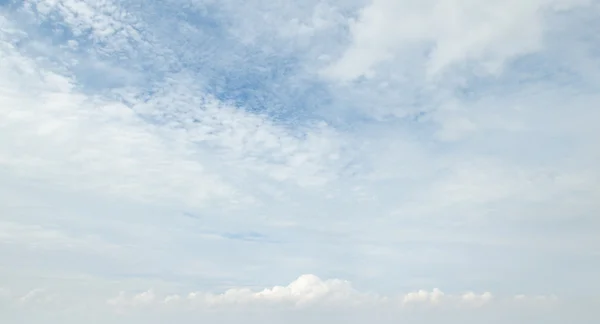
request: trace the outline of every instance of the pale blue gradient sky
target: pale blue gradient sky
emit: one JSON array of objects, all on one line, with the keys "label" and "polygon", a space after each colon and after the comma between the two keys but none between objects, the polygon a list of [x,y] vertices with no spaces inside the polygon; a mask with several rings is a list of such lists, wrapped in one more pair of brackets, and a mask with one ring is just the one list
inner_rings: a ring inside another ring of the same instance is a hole
[{"label": "pale blue gradient sky", "polygon": [[[152,319],[166,321],[217,316],[235,309],[249,321],[276,322],[296,316],[310,320],[318,312],[348,317],[347,307],[360,303],[355,319],[382,311],[382,323],[423,316],[421,320],[434,322],[438,316],[468,320],[521,318],[520,323],[545,323],[549,306],[555,319],[579,317],[591,323],[600,316],[593,304],[600,302],[600,218],[600,108],[600,4],[585,0],[477,1],[341,0],[337,1],[183,0],[155,1],[125,0],[30,0],[0,2],[0,310],[28,323],[93,311],[99,321],[138,321],[139,303],[151,305]],[[411,291],[441,289],[444,297],[423,297],[416,302],[437,310],[424,315],[410,307]],[[233,293],[218,296],[229,288],[260,290],[291,284],[288,288],[267,294]],[[187,294],[199,291],[209,294],[196,300]],[[352,288],[335,284],[337,279],[350,281]],[[180,296],[176,303],[164,303],[172,295]],[[215,303],[226,310],[205,310]],[[250,304],[257,318],[246,316]],[[106,304],[122,292],[125,297]]]}]

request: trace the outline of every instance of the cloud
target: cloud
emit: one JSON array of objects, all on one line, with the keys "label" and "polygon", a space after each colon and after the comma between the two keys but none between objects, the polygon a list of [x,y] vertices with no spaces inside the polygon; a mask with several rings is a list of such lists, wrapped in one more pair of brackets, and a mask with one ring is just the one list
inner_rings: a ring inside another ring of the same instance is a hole
[{"label": "cloud", "polygon": [[365,303],[381,302],[386,300],[375,295],[364,294],[357,291],[346,281],[337,279],[323,280],[312,274],[301,275],[287,286],[277,286],[258,291],[253,291],[246,288],[231,288],[220,294],[197,292],[191,292],[187,296],[175,295],[168,295],[160,300],[156,298],[152,290],[140,293],[127,298],[123,292],[117,298],[109,299],[108,304],[120,307],[143,305],[154,302],[172,305],[186,303],[190,305],[201,307],[240,307],[277,306],[308,307],[318,305],[359,306]]},{"label": "cloud", "polygon": [[325,70],[326,74],[342,80],[351,80],[364,75],[368,76],[379,63],[391,60],[410,58],[413,51],[420,51],[427,54],[424,63],[428,76],[434,77],[451,67],[461,64],[477,64],[484,72],[496,74],[500,72],[506,62],[519,56],[540,51],[544,45],[544,38],[547,27],[547,16],[557,12],[562,12],[590,5],[591,1],[549,1],[543,0],[526,2],[496,1],[479,2],[475,1],[428,1],[417,3],[413,1],[400,1],[374,0],[362,9],[357,20],[353,20],[349,22],[352,39],[351,44],[338,61]]},{"label": "cloud", "polygon": [[[312,274],[304,274],[285,286],[277,286],[262,289],[238,288],[230,288],[221,293],[199,292],[192,292],[185,294],[161,294],[152,289],[136,293],[122,291],[116,296],[105,300],[106,306],[122,311],[140,309],[153,310],[178,308],[198,311],[217,310],[247,310],[259,307],[268,307],[272,310],[295,309],[334,309],[339,307],[360,308],[368,309],[373,307],[383,309],[411,311],[416,306],[429,306],[439,309],[458,308],[462,306],[479,307],[496,302],[489,291],[481,294],[470,292],[459,294],[447,294],[438,289],[430,291],[420,290],[403,294],[394,294],[386,296],[358,291],[347,280],[331,279],[324,280]],[[102,306],[98,299],[89,299],[93,291],[87,291],[86,295],[74,295],[66,291],[62,292],[36,288],[27,292],[21,296],[15,296],[8,293],[3,294],[5,300],[11,301],[16,305],[44,306],[55,305],[57,301],[67,298],[72,301],[78,299],[87,303],[87,307],[95,307]],[[539,305],[560,302],[556,295],[535,295],[531,296],[519,294],[512,297],[501,297],[497,302],[512,302],[524,305]],[[75,302],[73,306],[80,307],[84,305]],[[59,307],[67,307],[66,303]]]},{"label": "cloud", "polygon": [[[75,180],[80,189],[87,188],[112,193],[131,194],[143,199],[157,193],[158,188],[187,188],[193,192],[191,197],[199,203],[210,196],[231,195],[231,189],[214,175],[207,173],[201,164],[191,161],[162,144],[156,136],[132,114],[130,109],[120,103],[94,99],[73,92],[73,78],[47,71],[30,60],[18,56],[13,48],[4,53],[16,63],[5,65],[2,70],[2,83],[14,92],[3,97],[4,134],[8,138],[21,138],[19,142],[8,143],[2,147],[4,158],[1,163],[16,175],[34,174],[38,177],[49,179],[60,185],[73,186]],[[196,174],[209,189],[193,186],[179,175],[165,171],[178,169]],[[38,88],[37,94],[24,95],[22,85]],[[107,181],[103,174],[121,175]],[[28,75],[17,72],[22,70],[39,71]],[[29,107],[25,111],[17,107]],[[160,181],[158,174],[164,175]]]},{"label": "cloud", "polygon": [[451,295],[447,294],[436,288],[431,291],[421,290],[405,294],[402,299],[402,306],[410,308],[421,305],[441,307],[445,307],[449,306],[456,307],[466,306],[473,307],[481,307],[493,301],[493,296],[490,292],[486,292],[479,294],[472,292],[468,292],[461,294],[455,294]]},{"label": "cloud", "polygon": [[[153,290],[149,290],[136,294],[128,294],[122,292],[117,296],[107,300],[107,304],[118,309],[133,309],[141,307],[180,307],[199,310],[212,309],[228,310],[233,309],[241,310],[259,307],[269,307],[274,310],[292,308],[301,309],[341,307],[391,309],[410,311],[419,306],[432,307],[441,309],[459,309],[464,307],[479,308],[494,302],[495,298],[490,292],[481,293],[467,292],[460,294],[447,294],[436,288],[431,291],[420,290],[403,294],[397,294],[386,296],[370,293],[361,292],[353,288],[348,281],[337,279],[323,280],[313,274],[306,274],[299,277],[286,286],[276,286],[259,290],[254,290],[247,288],[231,288],[222,293],[191,292],[186,295],[176,294],[157,296]],[[514,302],[523,305],[542,305],[550,302],[557,303],[559,299],[554,295],[547,295],[528,296],[520,294],[513,297],[502,297],[496,302],[503,304]]]},{"label": "cloud", "polygon": [[62,297],[59,293],[50,291],[42,288],[35,288],[20,295],[7,289],[0,289],[0,309],[8,310],[35,311],[42,311],[51,310],[54,308],[58,310],[62,310],[69,307],[69,303],[65,303],[64,295]]},{"label": "cloud", "polygon": [[514,296],[514,300],[519,303],[534,305],[551,305],[556,304],[559,300],[557,296],[555,295],[540,295],[528,296],[521,294],[517,294],[519,295]]},{"label": "cloud", "polygon": [[444,294],[438,289],[434,289],[431,293],[423,290],[416,291],[418,292],[409,293],[404,297],[403,302],[404,303],[419,302],[426,302],[437,303]]},{"label": "cloud", "polygon": [[[599,249],[597,209],[600,196],[597,93],[598,7],[593,1],[540,0],[525,3],[512,1],[306,1],[302,2],[249,0],[141,2],[129,0],[40,0],[0,4],[0,255],[4,256],[0,271],[15,302],[38,286],[46,290],[30,295],[30,306],[56,292],[64,305],[83,303],[97,307],[98,322],[111,322],[112,308],[134,310],[114,316],[128,322],[168,322],[192,309],[282,309],[283,321],[296,312],[345,316],[350,322],[373,321],[372,311],[386,308],[389,322],[408,321],[432,311],[443,319],[480,315],[487,322],[539,310],[538,305],[549,302],[545,315],[564,320],[573,311],[593,317]],[[329,281],[306,274],[288,285],[272,287],[300,273],[318,274]],[[163,318],[140,314],[155,309],[176,311]],[[295,321],[308,322],[311,318],[299,316]]]},{"label": "cloud", "polygon": [[[179,100],[178,91],[192,91],[181,86],[171,87],[156,99],[129,107],[120,102],[86,96],[74,92],[75,80],[70,76],[55,73],[20,55],[14,48],[7,48],[5,53],[11,63],[4,65],[2,77],[10,93],[3,98],[4,132],[7,137],[23,139],[3,146],[5,159],[1,162],[16,174],[35,174],[39,178],[43,177],[67,186],[84,179],[84,184],[78,186],[115,194],[131,195],[141,199],[150,199],[156,195],[169,196],[196,206],[212,198],[237,196],[240,201],[251,199],[248,192],[244,193],[235,189],[213,171],[208,158],[202,163],[190,158],[190,143],[199,142],[222,149],[233,159],[232,163],[255,170],[268,170],[268,175],[277,180],[292,179],[304,184],[317,184],[327,180],[328,174],[322,174],[321,159],[332,153],[330,141],[314,138],[315,145],[302,143],[275,126],[270,126],[268,121],[239,112],[202,98],[190,98],[206,108],[195,111],[169,111],[178,107],[166,107],[160,102]],[[143,118],[159,110],[161,115],[155,116],[164,126],[143,124]],[[25,95],[21,86],[25,84],[39,89],[37,94]],[[182,123],[184,128],[171,130],[171,123]],[[39,71],[41,76],[17,73],[24,71]],[[107,173],[116,176],[109,181],[105,181]],[[248,159],[259,159],[254,164],[247,163]],[[180,107],[188,106],[191,102],[183,101]],[[199,123],[205,126],[185,129]],[[15,107],[30,107],[24,111]],[[193,179],[183,174],[195,174]],[[309,135],[308,143],[314,135]],[[141,116],[134,115],[137,110]]]},{"label": "cloud", "polygon": [[490,301],[493,297],[491,293],[490,292],[486,292],[480,295],[478,295],[472,292],[469,292],[462,295],[461,298],[465,302],[474,304],[475,306],[479,306],[484,304]]},{"label": "cloud", "polygon": [[234,322],[243,318],[252,321],[264,321],[274,323],[279,319],[302,320],[347,317],[349,321],[358,323],[374,316],[386,323],[392,323],[400,319],[420,320],[433,323],[451,315],[451,323],[465,321],[472,324],[487,318],[493,320],[508,319],[514,314],[526,315],[534,323],[542,323],[547,316],[562,318],[578,309],[552,295],[522,295],[494,297],[488,292],[478,294],[471,292],[455,294],[446,294],[437,289],[430,291],[422,290],[401,294],[380,295],[362,292],[353,288],[348,281],[337,279],[324,280],[314,275],[307,274],[299,277],[286,286],[276,286],[264,289],[230,288],[221,293],[197,292],[185,294],[164,294],[152,289],[139,292],[122,292],[114,297],[102,300],[95,289],[85,289],[76,294],[72,291],[49,291],[45,289],[34,289],[22,295],[12,295],[0,305],[5,311],[5,315],[21,318],[35,318],[36,314],[51,318],[72,321],[76,318],[89,316],[96,321],[108,320],[158,323],[162,320],[180,318],[210,319],[215,317]]}]

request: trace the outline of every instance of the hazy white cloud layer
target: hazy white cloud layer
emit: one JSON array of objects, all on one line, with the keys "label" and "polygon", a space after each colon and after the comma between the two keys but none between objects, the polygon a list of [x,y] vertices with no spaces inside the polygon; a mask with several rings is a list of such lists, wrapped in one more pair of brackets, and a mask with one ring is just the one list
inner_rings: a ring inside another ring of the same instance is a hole
[{"label": "hazy white cloud layer", "polygon": [[436,288],[429,292],[424,290],[389,296],[382,296],[356,291],[349,282],[337,279],[323,280],[314,275],[303,275],[286,286],[277,286],[260,290],[231,288],[221,293],[193,292],[186,294],[170,294],[160,293],[152,289],[140,292],[121,292],[116,296],[104,300],[89,290],[75,297],[42,289],[35,289],[16,295],[7,290],[3,290],[1,306],[7,315],[27,311],[31,314],[52,314],[53,318],[73,322],[87,312],[93,322],[112,320],[125,320],[135,318],[148,320],[152,323],[176,316],[184,315],[197,320],[216,319],[238,321],[255,317],[275,319],[290,317],[300,323],[315,317],[323,319],[346,319],[360,317],[378,317],[386,321],[408,319],[435,319],[441,316],[460,316],[469,322],[509,312],[533,315],[535,320],[549,319],[548,314],[559,308],[570,312],[572,305],[565,304],[554,296],[529,296],[521,295],[496,298],[489,292],[480,294],[469,292],[458,294],[447,294]]},{"label": "hazy white cloud layer", "polygon": [[599,323],[600,255],[600,108],[600,3],[590,0],[473,1],[345,0],[272,1],[0,0],[0,323],[159,323],[203,320],[224,323],[434,322],[461,323]]}]

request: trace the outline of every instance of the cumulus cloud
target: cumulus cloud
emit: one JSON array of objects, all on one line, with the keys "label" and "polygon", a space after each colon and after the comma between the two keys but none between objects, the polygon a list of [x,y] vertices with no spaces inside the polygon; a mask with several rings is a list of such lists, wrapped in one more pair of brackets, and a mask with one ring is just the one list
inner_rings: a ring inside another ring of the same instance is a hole
[{"label": "cumulus cloud", "polygon": [[108,304],[116,306],[136,306],[150,303],[175,304],[187,304],[202,307],[230,307],[281,306],[304,307],[323,305],[336,306],[360,306],[366,303],[381,302],[386,300],[376,295],[367,294],[356,291],[349,282],[338,279],[323,280],[312,274],[301,275],[287,286],[276,286],[257,291],[246,288],[231,288],[220,294],[200,292],[192,292],[185,295],[168,295],[159,299],[155,295],[151,290],[127,297],[123,292],[115,298],[109,299]]},{"label": "cumulus cloud", "polygon": [[456,307],[463,305],[474,307],[480,307],[492,301],[493,297],[490,292],[486,292],[479,294],[472,292],[468,292],[461,294],[447,294],[436,288],[431,291],[421,290],[405,294],[402,299],[402,306],[409,307],[417,305],[444,306],[452,305]]},{"label": "cumulus cloud", "polygon": [[[231,288],[222,293],[194,292],[186,294],[173,294],[157,295],[152,289],[136,294],[122,292],[117,296],[107,300],[107,304],[119,309],[136,308],[148,306],[157,307],[176,306],[191,309],[244,309],[258,307],[276,307],[272,309],[284,309],[289,307],[301,309],[307,308],[356,307],[369,307],[410,310],[416,307],[431,307],[443,309],[454,308],[458,309],[465,306],[478,308],[492,303],[495,299],[490,292],[479,293],[469,292],[454,294],[447,294],[436,288],[431,291],[420,290],[403,294],[382,295],[362,292],[354,289],[348,281],[337,279],[324,280],[312,274],[306,274],[299,277],[286,286],[276,286],[259,290],[255,290],[247,288]],[[557,296],[551,295],[540,295],[536,296],[522,295],[516,295],[512,297],[501,297],[498,302],[509,303],[541,303],[549,301],[558,302]]]},{"label": "cumulus cloud", "polygon": [[413,302],[428,302],[435,303],[439,302],[444,295],[445,294],[436,288],[432,292],[428,292],[424,290],[420,290],[416,292],[412,292],[407,294],[403,299],[403,303],[407,304]]},{"label": "cumulus cloud", "polygon": [[99,322],[106,320],[155,323],[165,319],[184,318],[206,319],[214,317],[235,322],[245,318],[251,321],[277,322],[277,318],[287,318],[292,321],[314,318],[347,318],[354,323],[359,323],[374,316],[384,323],[392,323],[401,318],[434,323],[442,317],[452,316],[459,323],[459,318],[471,324],[486,318],[494,321],[499,314],[528,314],[532,320],[536,318],[542,319],[545,312],[560,309],[570,310],[553,295],[536,295],[494,296],[489,291],[480,294],[472,292],[448,294],[438,289],[381,295],[357,290],[348,281],[339,279],[323,279],[311,274],[304,274],[285,286],[276,286],[264,289],[252,288],[230,288],[221,293],[202,292],[182,293],[160,293],[164,289],[140,291],[123,291],[111,298],[103,299],[97,290],[85,289],[77,292],[66,290],[51,291],[46,289],[33,289],[22,294],[9,294],[0,304],[6,315],[16,314],[17,318],[44,314],[56,319],[64,317],[69,323],[79,316],[88,316]]}]

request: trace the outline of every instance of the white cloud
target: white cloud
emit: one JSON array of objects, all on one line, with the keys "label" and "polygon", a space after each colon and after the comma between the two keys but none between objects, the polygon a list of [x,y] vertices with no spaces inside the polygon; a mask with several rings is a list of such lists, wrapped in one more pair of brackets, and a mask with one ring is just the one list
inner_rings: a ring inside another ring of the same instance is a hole
[{"label": "white cloud", "polygon": [[[36,307],[57,291],[69,301],[133,310],[129,315],[155,309],[195,310],[244,308],[302,310],[326,308],[360,322],[348,308],[371,310],[381,307],[415,314],[435,309],[435,314],[487,314],[485,320],[494,320],[491,309],[511,305],[505,313],[514,315],[552,296],[535,297],[536,292],[557,291],[556,313],[569,314],[562,304],[581,300],[583,313],[594,315],[595,308],[586,305],[596,290],[599,246],[597,213],[600,190],[596,95],[599,67],[595,65],[597,8],[591,1],[335,1],[216,1],[179,1],[139,3],[135,1],[39,0],[0,8],[0,255],[6,256],[0,267],[14,302],[31,292],[29,306]],[[350,279],[354,284],[306,275],[285,286],[265,287],[300,273],[318,273],[325,277]],[[31,287],[46,287],[45,293],[32,291]]]},{"label": "white cloud", "polygon": [[[152,304],[156,301],[156,297],[154,292],[151,289],[142,293],[136,294],[130,298],[126,297],[125,292],[120,292],[118,296],[107,300],[107,304],[112,306],[119,307],[141,307],[148,306]],[[165,302],[166,300],[172,301],[172,297],[168,296],[170,297],[165,298]]]},{"label": "white cloud", "polygon": [[553,0],[521,1],[456,1],[438,0],[417,2],[413,1],[372,0],[370,4],[362,9],[357,20],[350,22],[352,41],[350,46],[340,59],[326,70],[326,74],[342,80],[350,80],[373,73],[373,68],[379,63],[390,60],[403,60],[408,57],[407,52],[414,51],[429,52],[425,63],[428,75],[434,77],[453,65],[475,63],[486,72],[496,74],[501,71],[505,62],[518,56],[536,52],[543,48],[546,16],[551,13],[589,5],[590,1]]},{"label": "white cloud", "polygon": [[282,319],[292,320],[318,318],[322,320],[331,316],[336,318],[347,317],[352,322],[360,323],[362,318],[378,318],[384,323],[393,323],[400,318],[417,320],[432,324],[442,318],[450,318],[450,323],[460,322],[475,323],[484,319],[507,319],[514,314],[526,315],[534,323],[543,323],[548,311],[551,316],[563,316],[577,309],[559,300],[553,295],[523,295],[494,297],[488,292],[480,294],[471,292],[452,294],[442,293],[438,288],[431,291],[420,290],[404,294],[377,295],[356,290],[347,281],[336,279],[323,280],[313,275],[302,275],[288,285],[263,289],[231,288],[222,293],[201,292],[172,294],[157,293],[154,289],[138,292],[121,292],[117,296],[102,300],[100,293],[90,286],[76,293],[69,290],[53,292],[42,289],[34,289],[21,296],[11,296],[0,305],[8,316],[12,314],[18,318],[41,315],[54,319],[63,318],[69,323],[79,316],[88,316],[95,320],[127,321],[137,323],[181,319],[208,319],[215,316],[223,320],[245,319],[252,322],[257,321],[275,323]]},{"label": "white cloud", "polygon": [[41,289],[37,288],[39,289],[34,289],[27,293],[23,296],[19,298],[19,302],[24,303],[30,303],[38,301],[41,302],[45,302],[49,301],[48,296],[43,296],[47,292],[43,289]]},{"label": "white cloud", "polygon": [[[192,292],[185,294],[161,294],[152,289],[136,293],[122,291],[117,296],[106,299],[105,304],[109,307],[122,311],[140,309],[153,310],[178,308],[197,311],[216,310],[245,310],[268,306],[271,310],[298,309],[335,309],[339,307],[360,308],[366,309],[375,308],[410,312],[414,305],[433,306],[440,310],[453,308],[458,309],[462,306],[479,307],[496,302],[503,303],[517,303],[521,305],[539,305],[559,302],[555,295],[519,295],[494,298],[489,291],[479,294],[472,292],[453,294],[447,294],[438,289],[430,291],[420,290],[403,294],[392,294],[387,296],[364,292],[354,289],[348,280],[330,279],[324,280],[312,274],[304,274],[285,286],[276,286],[264,289],[230,288],[222,293]],[[14,296],[7,293],[5,299],[11,300],[18,305],[37,305],[41,306],[56,305],[57,300],[69,300],[75,303],[72,307],[82,307],[84,302],[89,304],[85,307],[98,307],[103,306],[99,299],[90,298],[94,291],[81,291],[78,296],[70,292],[50,292],[45,289],[36,288],[20,296]],[[66,303],[60,307],[69,307]]]},{"label": "white cloud", "polygon": [[151,303],[190,305],[194,307],[239,307],[276,306],[308,307],[313,306],[359,306],[367,304],[385,302],[385,298],[356,291],[347,281],[337,279],[323,280],[314,275],[307,274],[301,276],[286,286],[277,286],[256,291],[246,288],[231,288],[220,294],[200,292],[190,292],[187,296],[175,295],[168,295],[161,299],[156,298],[152,290],[147,291],[127,297],[123,292],[117,297],[109,299],[108,303],[119,307],[144,305]]},{"label": "white cloud", "polygon": [[[247,288],[231,288],[220,294],[201,292],[193,292],[186,295],[176,294],[157,296],[152,289],[136,294],[129,294],[122,292],[116,297],[108,299],[107,304],[122,310],[148,306],[157,307],[172,307],[176,306],[182,309],[192,309],[201,310],[210,309],[233,310],[255,309],[257,307],[269,307],[273,310],[292,308],[302,309],[342,307],[363,308],[367,309],[372,308],[394,310],[403,310],[409,312],[417,306],[430,306],[441,310],[446,309],[460,309],[465,306],[478,308],[493,303],[495,299],[490,292],[480,293],[468,292],[460,294],[447,294],[436,288],[431,291],[420,290],[403,294],[398,294],[387,296],[361,292],[354,289],[348,281],[337,279],[323,280],[314,275],[307,274],[301,276],[286,286],[277,286],[260,290],[254,290]],[[557,296],[551,295],[540,295],[536,296],[516,295],[512,297],[501,297],[497,303],[504,304],[515,302],[525,305],[528,301],[530,305],[540,304],[546,301],[558,302]]]},{"label": "white cloud", "polygon": [[403,303],[408,304],[406,303],[419,302],[425,302],[438,303],[445,294],[436,288],[432,292],[428,292],[424,290],[420,290],[416,292],[412,292],[407,294],[403,299]]},{"label": "white cloud", "polygon": [[130,39],[141,40],[138,30],[143,30],[142,24],[117,1],[99,1],[63,0],[36,0],[34,1],[28,1],[25,5],[30,8],[34,8],[36,13],[43,19],[46,19],[57,13],[71,29],[76,36],[80,36],[89,32],[93,41],[100,43],[104,43],[108,51],[117,51],[121,50],[125,47],[133,48],[134,44],[130,43]]},{"label": "white cloud", "polygon": [[439,289],[436,288],[431,291],[421,290],[405,294],[402,299],[402,305],[405,307],[411,307],[417,305],[439,306],[444,307],[450,305],[454,307],[459,307],[463,305],[474,307],[481,307],[491,302],[493,298],[492,294],[490,292],[486,292],[479,294],[472,292],[468,292],[461,294],[446,294]]},{"label": "white cloud", "polygon": [[559,300],[557,296],[555,295],[535,295],[531,296],[527,295],[519,294],[513,297],[516,302],[527,304],[540,305],[549,305],[556,304]]},{"label": "white cloud", "polygon": [[478,295],[472,292],[469,292],[462,295],[461,298],[464,301],[475,306],[480,306],[487,303],[492,300],[493,297],[491,293],[489,292],[482,293],[481,295]]},{"label": "white cloud", "polygon": [[[159,196],[192,205],[200,206],[209,200],[223,198],[230,201],[251,202],[252,189],[238,183],[239,188],[233,188],[233,175],[226,179],[216,169],[239,166],[263,174],[277,181],[290,181],[303,185],[319,185],[336,177],[327,168],[327,164],[336,163],[336,152],[339,148],[338,141],[324,134],[332,133],[326,127],[307,134],[306,140],[299,140],[285,130],[260,117],[242,113],[205,96],[190,96],[190,91],[199,90],[184,84],[168,85],[150,101],[133,103],[131,108],[118,101],[80,94],[75,90],[76,80],[71,76],[58,74],[24,56],[8,43],[4,43],[2,73],[4,92],[2,109],[4,138],[19,138],[19,141],[5,142],[2,148],[2,163],[12,174],[51,181],[57,184],[119,195],[125,195],[147,201]],[[220,164],[208,151],[199,151],[194,148],[201,143],[220,152],[230,161],[225,165]],[[139,116],[157,118],[158,122],[167,125],[148,125]],[[250,176],[242,173],[236,177]],[[25,75],[19,71],[31,71]]]}]

